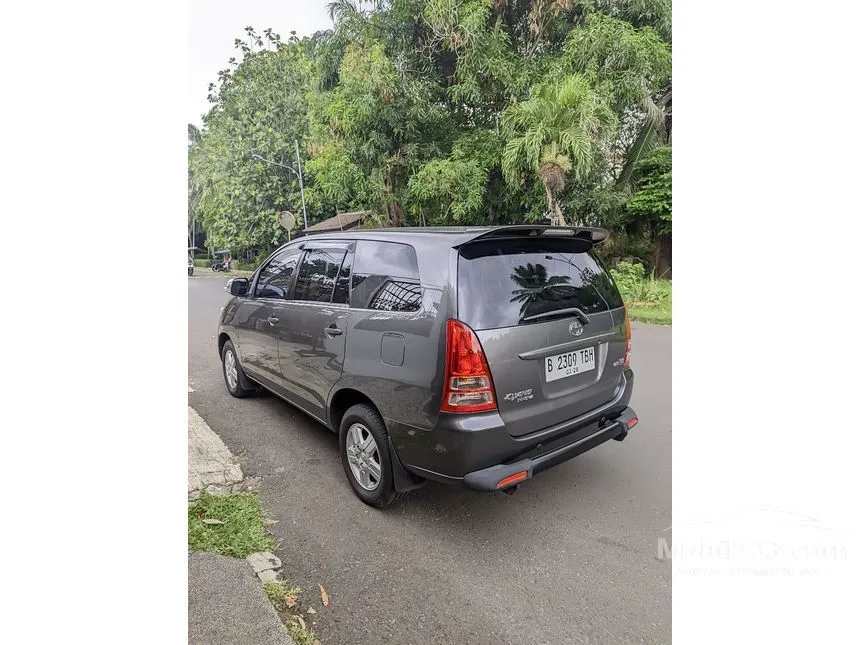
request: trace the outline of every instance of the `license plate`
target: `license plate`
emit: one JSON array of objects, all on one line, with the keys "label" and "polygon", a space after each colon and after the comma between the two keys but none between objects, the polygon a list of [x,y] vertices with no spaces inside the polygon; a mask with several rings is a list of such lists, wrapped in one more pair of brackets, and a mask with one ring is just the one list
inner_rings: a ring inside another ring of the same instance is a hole
[{"label": "license plate", "polygon": [[547,357],[544,360],[544,364],[546,381],[550,382],[592,370],[595,368],[595,347],[588,347],[568,352]]}]

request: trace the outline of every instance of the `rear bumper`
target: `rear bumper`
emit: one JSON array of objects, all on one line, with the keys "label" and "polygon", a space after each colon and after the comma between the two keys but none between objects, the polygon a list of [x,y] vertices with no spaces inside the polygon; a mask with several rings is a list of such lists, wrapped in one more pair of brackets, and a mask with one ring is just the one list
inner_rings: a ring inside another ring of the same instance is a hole
[{"label": "rear bumper", "polygon": [[464,486],[479,491],[490,491],[501,490],[515,486],[541,472],[579,455],[611,439],[623,440],[627,434],[638,422],[637,414],[628,406],[615,420],[597,429],[592,433],[568,443],[543,452],[538,452],[534,455],[505,464],[501,464],[468,473],[463,478]]},{"label": "rear bumper", "polygon": [[[596,441],[600,437],[613,438],[609,426],[628,410],[635,378],[632,370],[626,369],[620,379],[614,396],[611,401],[585,414],[556,425],[517,437],[511,436],[498,412],[469,415],[441,414],[432,430],[403,425],[391,419],[386,419],[390,436],[400,459],[406,469],[424,478],[444,483],[461,484],[468,475],[498,466],[511,464],[527,459],[539,459],[542,470],[583,452],[606,440]],[[543,456],[569,446],[570,455],[566,450],[554,456],[552,462]],[[573,445],[581,445],[578,451]]]}]

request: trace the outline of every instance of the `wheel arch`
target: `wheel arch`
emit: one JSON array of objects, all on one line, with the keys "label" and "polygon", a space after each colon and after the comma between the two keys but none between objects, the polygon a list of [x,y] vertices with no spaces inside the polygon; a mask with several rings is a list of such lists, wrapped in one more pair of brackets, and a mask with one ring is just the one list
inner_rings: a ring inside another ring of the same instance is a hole
[{"label": "wheel arch", "polygon": [[370,397],[356,389],[351,387],[342,387],[333,393],[330,399],[327,412],[328,416],[328,424],[331,430],[337,434],[339,433],[341,422],[345,413],[349,408],[359,404],[366,404],[373,408],[384,422],[384,418],[378,406],[374,403]]},{"label": "wheel arch", "polygon": [[[355,405],[362,404],[369,405],[378,415],[385,426],[385,419],[379,408],[370,397],[358,390],[347,386],[339,389],[331,396],[328,408],[328,425],[339,436],[341,422],[346,411]],[[389,435],[387,438],[388,446],[394,478],[395,489],[399,492],[405,492],[420,488],[426,481],[405,468]]]},{"label": "wheel arch", "polygon": [[[232,339],[227,332],[219,332],[218,341],[218,353],[219,359],[223,352],[223,348],[227,341]],[[235,341],[234,344],[235,347]]]}]

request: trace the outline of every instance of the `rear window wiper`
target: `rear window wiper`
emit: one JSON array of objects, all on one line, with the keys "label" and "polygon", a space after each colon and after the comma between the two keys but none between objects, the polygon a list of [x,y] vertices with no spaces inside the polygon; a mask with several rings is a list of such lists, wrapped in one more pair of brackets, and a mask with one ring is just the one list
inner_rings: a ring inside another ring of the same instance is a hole
[{"label": "rear window wiper", "polygon": [[571,307],[552,311],[539,313],[522,318],[520,322],[528,322],[552,317],[572,315],[577,317],[583,324],[587,324],[591,322],[586,314],[580,309],[576,307]]}]

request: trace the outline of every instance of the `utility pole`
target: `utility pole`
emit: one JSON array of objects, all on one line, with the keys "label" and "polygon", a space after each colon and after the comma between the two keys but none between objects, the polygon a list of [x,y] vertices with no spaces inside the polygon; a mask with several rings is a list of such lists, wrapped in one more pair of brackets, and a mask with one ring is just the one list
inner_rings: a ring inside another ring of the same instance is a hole
[{"label": "utility pole", "polygon": [[263,158],[260,154],[252,153],[252,158],[258,161],[284,168],[292,172],[298,179],[300,183],[300,188],[303,210],[303,227],[305,232],[307,232],[307,213],[300,162],[298,142],[296,138],[295,142],[296,150],[296,155],[299,167],[298,171],[294,168],[290,166]]},{"label": "utility pole", "polygon": [[302,173],[300,156],[299,153],[299,147],[297,139],[295,139],[296,155],[298,167],[298,176],[300,183],[300,188],[303,210],[303,228],[305,233],[307,233],[307,213],[304,194]]}]

